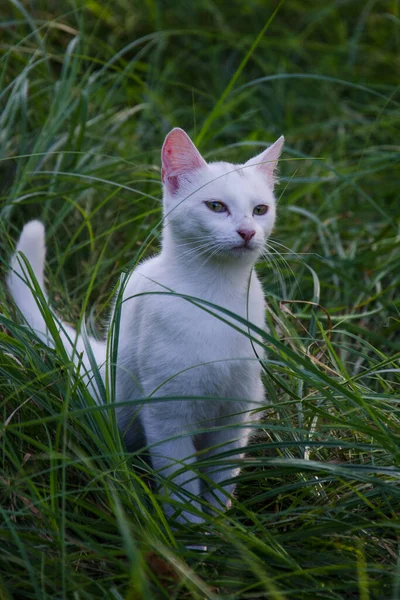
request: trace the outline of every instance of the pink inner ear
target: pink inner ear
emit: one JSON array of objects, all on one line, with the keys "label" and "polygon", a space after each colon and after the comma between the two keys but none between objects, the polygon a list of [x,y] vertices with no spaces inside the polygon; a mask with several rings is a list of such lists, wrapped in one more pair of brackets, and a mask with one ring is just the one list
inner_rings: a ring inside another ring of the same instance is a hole
[{"label": "pink inner ear", "polygon": [[181,128],[175,128],[166,137],[162,150],[162,179],[163,183],[170,184],[174,192],[179,186],[178,179],[179,175],[205,167],[206,163],[201,155],[187,134]]}]

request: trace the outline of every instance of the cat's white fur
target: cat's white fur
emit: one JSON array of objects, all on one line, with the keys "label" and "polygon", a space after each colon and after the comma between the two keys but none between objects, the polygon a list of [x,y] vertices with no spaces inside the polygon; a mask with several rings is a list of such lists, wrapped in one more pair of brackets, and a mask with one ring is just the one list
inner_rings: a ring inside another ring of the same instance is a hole
[{"label": "cat's white fur", "polygon": [[[221,317],[233,323],[234,327],[209,312],[210,308],[187,298],[194,297],[222,307],[264,329],[264,296],[261,285],[253,268],[274,225],[276,203],[273,192],[275,171],[283,143],[283,136],[265,151],[242,166],[221,162],[207,164],[184,131],[176,128],[168,134],[162,150],[164,219],[162,249],[158,255],[139,264],[129,277],[124,288],[121,308],[117,365],[116,402],[149,398],[142,405],[121,405],[117,411],[118,426],[130,450],[145,442],[149,446],[153,466],[162,478],[172,478],[180,493],[171,494],[172,504],[166,503],[167,515],[178,509],[180,496],[191,495],[194,512],[184,511],[178,519],[201,522],[201,508],[194,498],[203,497],[216,507],[227,505],[234,488],[233,478],[238,474],[237,461],[250,436],[251,411],[264,402],[260,363],[248,338],[246,327],[219,312]],[[22,231],[10,269],[8,285],[15,302],[28,323],[47,344],[52,344],[40,309],[31,290],[32,283],[20,252],[28,259],[44,295],[43,275],[45,256],[44,227],[39,221],[31,221]],[[86,348],[89,342],[104,378],[106,367],[106,343],[77,336],[74,329],[64,324],[60,329],[61,339],[68,354],[82,357],[87,372],[92,371]],[[203,457],[215,455],[226,450],[238,451],[231,459],[203,470],[204,481],[196,472],[196,451]],[[206,201],[222,201],[228,212],[216,213],[209,209]],[[255,216],[252,212],[257,205],[268,205],[266,215]],[[94,397],[98,396],[96,385],[87,374],[86,378]],[[150,402],[154,397],[169,397],[173,400]]]}]

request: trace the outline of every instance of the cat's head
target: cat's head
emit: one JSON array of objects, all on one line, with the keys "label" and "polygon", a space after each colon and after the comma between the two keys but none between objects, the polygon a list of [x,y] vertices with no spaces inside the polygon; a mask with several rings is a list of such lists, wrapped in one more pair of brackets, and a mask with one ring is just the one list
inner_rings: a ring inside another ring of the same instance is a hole
[{"label": "cat's head", "polygon": [[209,258],[254,261],[261,253],[274,225],[276,212],[276,202],[273,191],[276,180],[276,169],[284,141],[283,135],[271,146],[242,165],[221,162],[207,163],[189,137],[182,129],[175,128],[167,135],[162,150],[162,178],[164,189],[164,212],[166,236],[168,243],[172,243],[190,258],[197,249],[199,255]]}]

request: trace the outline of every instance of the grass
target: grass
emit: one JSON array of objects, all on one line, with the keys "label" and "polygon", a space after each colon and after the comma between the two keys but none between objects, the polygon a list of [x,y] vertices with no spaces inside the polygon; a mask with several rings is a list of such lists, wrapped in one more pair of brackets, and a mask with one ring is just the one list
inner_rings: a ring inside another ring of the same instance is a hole
[{"label": "grass", "polygon": [[[85,311],[88,330],[100,331],[119,273],[158,249],[161,208],[159,152],[164,136],[173,125],[182,126],[196,139],[205,157],[242,162],[284,132],[287,143],[281,166],[279,217],[274,237],[271,262],[258,265],[266,293],[270,334],[263,336],[269,357],[265,364],[265,383],[270,403],[246,456],[231,511],[207,519],[203,527],[172,529],[164,517],[150,467],[143,454],[128,455],[104,410],[95,406],[80,378],[57,350],[49,352],[19,323],[3,286],[0,291],[0,405],[2,411],[0,485],[0,598],[226,599],[399,599],[398,533],[400,526],[399,447],[400,215],[398,196],[400,97],[396,79],[399,67],[399,4],[395,1],[280,2],[185,3],[66,1],[56,4],[13,0],[2,4],[0,92],[0,260],[2,281],[22,223],[40,217],[46,224],[48,250],[47,281],[54,307],[68,320],[75,323]],[[210,547],[204,557],[184,546],[193,539]]]}]

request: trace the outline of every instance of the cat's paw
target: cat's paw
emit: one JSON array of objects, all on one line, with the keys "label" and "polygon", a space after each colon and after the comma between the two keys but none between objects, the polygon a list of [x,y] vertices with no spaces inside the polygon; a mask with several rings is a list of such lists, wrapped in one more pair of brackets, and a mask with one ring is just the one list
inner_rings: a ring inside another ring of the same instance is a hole
[{"label": "cat's paw", "polygon": [[[194,543],[192,543],[186,544],[186,548],[189,550],[193,550],[197,552],[207,552],[209,548],[207,545],[200,544],[196,543],[196,534],[194,534],[192,539]],[[200,536],[209,535],[209,531],[203,531]]]},{"label": "cat's paw", "polygon": [[199,552],[207,552],[208,548],[207,546],[203,545],[188,545],[185,547],[189,550],[193,550]]}]

